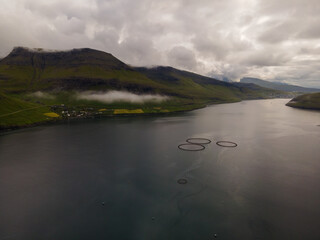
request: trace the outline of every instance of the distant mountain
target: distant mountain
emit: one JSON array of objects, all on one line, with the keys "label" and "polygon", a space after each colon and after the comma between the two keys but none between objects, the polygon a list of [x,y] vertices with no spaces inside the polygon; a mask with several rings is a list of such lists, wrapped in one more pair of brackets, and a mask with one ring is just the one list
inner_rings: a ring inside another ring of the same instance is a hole
[{"label": "distant mountain", "polygon": [[318,93],[314,93],[301,95],[294,98],[289,102],[286,105],[291,107],[308,109],[319,110],[320,110],[320,92]]},{"label": "distant mountain", "polygon": [[253,78],[245,77],[247,78],[243,78],[239,81],[242,83],[252,83],[260,86],[263,87],[272,89],[277,90],[289,92],[320,92],[320,89],[311,88],[307,88],[283,83],[271,82],[263,80],[257,78]]}]

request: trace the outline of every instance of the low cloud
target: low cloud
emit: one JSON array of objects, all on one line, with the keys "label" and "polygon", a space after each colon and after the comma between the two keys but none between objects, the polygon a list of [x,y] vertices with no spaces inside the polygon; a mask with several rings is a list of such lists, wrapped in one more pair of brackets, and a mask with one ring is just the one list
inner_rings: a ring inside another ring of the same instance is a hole
[{"label": "low cloud", "polygon": [[56,98],[52,95],[48,93],[40,92],[42,91],[36,91],[38,92],[31,93],[30,96],[38,98],[49,99],[53,99]]},{"label": "low cloud", "polygon": [[197,68],[197,64],[198,64],[194,53],[193,51],[183,46],[177,46],[173,48],[172,48],[168,54],[168,60],[170,64],[170,65],[177,66],[180,68],[192,70],[194,70]]},{"label": "low cloud", "polygon": [[142,95],[140,95],[124,91],[109,91],[107,92],[86,92],[78,93],[77,95],[77,99],[96,101],[106,103],[121,102],[136,103],[157,102],[161,102],[167,100],[168,98],[167,96],[155,95],[148,94]]}]

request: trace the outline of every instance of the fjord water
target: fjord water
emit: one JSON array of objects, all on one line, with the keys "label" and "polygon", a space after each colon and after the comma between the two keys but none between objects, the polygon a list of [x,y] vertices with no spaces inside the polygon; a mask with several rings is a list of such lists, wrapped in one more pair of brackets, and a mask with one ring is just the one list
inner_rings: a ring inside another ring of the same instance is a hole
[{"label": "fjord water", "polygon": [[[118,118],[80,121],[23,130],[0,136],[0,239],[96,239],[185,239],[214,239],[214,234],[220,239],[320,239],[320,125],[320,112],[295,109],[285,106],[287,99],[247,101],[237,103],[217,105],[186,113],[170,116]],[[204,151],[196,152],[181,151],[176,147],[190,137],[204,137],[213,140]],[[235,148],[223,148],[214,144],[220,140],[234,141],[239,145]],[[179,178],[186,178],[188,183],[184,185],[176,183]]]}]

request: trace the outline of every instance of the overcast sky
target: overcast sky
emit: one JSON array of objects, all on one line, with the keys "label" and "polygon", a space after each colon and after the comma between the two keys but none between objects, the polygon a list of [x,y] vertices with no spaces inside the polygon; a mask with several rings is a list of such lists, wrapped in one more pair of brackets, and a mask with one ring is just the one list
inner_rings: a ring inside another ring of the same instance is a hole
[{"label": "overcast sky", "polygon": [[14,46],[39,47],[51,49],[66,49],[88,47],[109,52],[124,62],[135,66],[168,65],[210,76],[225,76],[236,81],[245,76],[257,77],[273,81],[282,81],[304,86],[320,87],[320,0],[0,0],[0,57],[6,56]]}]

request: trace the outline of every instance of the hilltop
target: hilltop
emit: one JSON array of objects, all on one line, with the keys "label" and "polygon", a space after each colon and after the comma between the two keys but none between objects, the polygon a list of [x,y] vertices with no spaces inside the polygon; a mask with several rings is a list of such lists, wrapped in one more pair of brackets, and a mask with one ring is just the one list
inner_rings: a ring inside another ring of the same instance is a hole
[{"label": "hilltop", "polygon": [[[0,89],[2,96],[0,104],[4,104],[4,99],[12,105],[16,105],[16,109],[12,106],[12,111],[23,108],[23,105],[17,103],[24,103],[25,109],[29,109],[30,104],[38,109],[38,114],[32,114],[31,120],[27,124],[64,118],[76,117],[109,116],[118,113],[128,114],[135,113],[163,113],[190,110],[214,103],[234,102],[246,99],[258,99],[283,96],[284,92],[264,88],[251,84],[236,84],[224,82],[187,71],[180,70],[170,67],[140,68],[129,66],[109,53],[87,48],[64,51],[46,51],[42,49],[30,49],[16,46],[9,55],[0,61]],[[90,99],[78,98],[79,94],[90,92],[89,94],[101,94],[112,90],[126,92],[138,97],[142,95],[160,96],[165,97],[165,101],[138,102],[131,103],[124,101],[109,102],[101,101],[101,96]],[[4,128],[24,125],[26,115],[22,116],[20,110],[15,116],[15,120],[3,115],[8,111],[3,107],[0,111],[0,127]],[[46,114],[44,119],[35,116],[43,115],[44,105],[50,114]]]}]

